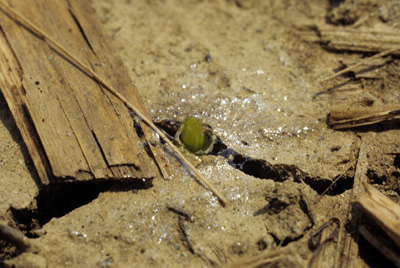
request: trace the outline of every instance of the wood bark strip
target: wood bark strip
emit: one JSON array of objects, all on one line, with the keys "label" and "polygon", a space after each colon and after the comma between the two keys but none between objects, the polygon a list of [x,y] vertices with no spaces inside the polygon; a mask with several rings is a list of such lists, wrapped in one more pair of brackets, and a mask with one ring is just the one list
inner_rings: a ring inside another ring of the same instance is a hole
[{"label": "wood bark strip", "polygon": [[[144,149],[144,145],[136,133],[133,120],[124,104],[66,59],[51,48],[40,38],[17,23],[5,14],[0,13],[0,22],[3,32],[0,41],[0,69],[5,71],[0,74],[0,86],[28,148],[43,183],[47,183],[52,180],[81,180],[111,178],[121,179],[126,177],[145,178],[154,176],[155,165]],[[142,111],[146,112],[137,91],[129,77],[126,69],[101,26],[93,10],[86,1],[64,0],[51,1],[35,0],[20,0],[7,3],[26,17],[59,43],[63,44],[73,54],[89,65],[101,76],[107,80]],[[147,125],[143,127],[145,133],[152,132]],[[162,161],[158,153],[157,160]]]}]

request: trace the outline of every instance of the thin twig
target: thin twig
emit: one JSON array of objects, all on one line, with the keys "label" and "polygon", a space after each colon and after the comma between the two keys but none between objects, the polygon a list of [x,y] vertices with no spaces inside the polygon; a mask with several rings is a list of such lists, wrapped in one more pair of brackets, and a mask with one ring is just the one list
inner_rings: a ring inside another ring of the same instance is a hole
[{"label": "thin twig", "polygon": [[122,95],[116,90],[94,71],[88,67],[76,57],[61,45],[55,41],[48,35],[38,27],[22,15],[2,1],[0,1],[0,5],[4,12],[8,15],[14,18],[18,22],[22,23],[50,45],[54,47],[63,53],[67,56],[72,60],[88,75],[94,78],[98,82],[102,85],[111,93],[123,102],[128,108],[132,110],[149,126],[165,141],[180,158],[195,174],[199,181],[206,185],[219,199],[223,206],[226,206],[227,201],[223,195],[195,168],[173,144],[165,135],[162,131],[155,126],[153,122],[149,119],[137,108],[132,104]]},{"label": "thin twig", "polygon": [[314,203],[315,204],[317,204],[328,191],[336,184],[339,179],[343,178],[345,174],[348,170],[349,169],[345,169],[338,177],[334,179],[332,183],[327,187],[319,197]]},{"label": "thin twig", "polygon": [[194,217],[182,209],[172,205],[169,205],[167,206],[168,210],[169,210],[173,212],[179,216],[182,217],[191,222],[194,222]]},{"label": "thin twig", "polygon": [[400,48],[397,48],[385,51],[384,51],[366,59],[361,61],[358,63],[348,67],[320,81],[320,83],[322,83],[336,77],[341,75],[352,70],[369,62],[377,58],[383,57],[387,55],[391,54],[395,52],[400,51]]},{"label": "thin twig", "polygon": [[179,216],[179,226],[181,231],[184,236],[185,239],[188,246],[189,251],[193,254],[195,254],[195,251],[191,241],[188,234],[187,233],[186,228],[184,224],[184,221],[182,216]]}]

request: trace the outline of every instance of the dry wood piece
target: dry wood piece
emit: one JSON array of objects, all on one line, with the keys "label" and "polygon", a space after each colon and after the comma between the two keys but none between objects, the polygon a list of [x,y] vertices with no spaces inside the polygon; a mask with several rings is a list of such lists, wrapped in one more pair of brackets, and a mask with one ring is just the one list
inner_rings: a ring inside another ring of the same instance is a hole
[{"label": "dry wood piece", "polygon": [[[393,28],[388,28],[387,31],[379,31],[359,29],[351,29],[334,27],[336,28],[318,28],[319,41],[328,48],[333,50],[363,52],[380,52],[388,50],[395,49],[400,47],[400,36],[399,32],[394,31]],[[400,52],[398,51],[393,54],[400,54]]]},{"label": "dry wood piece", "polygon": [[400,37],[399,32],[396,32],[392,27],[388,27],[381,31],[360,29],[354,28],[332,27],[312,25],[313,26],[306,26],[299,30],[302,39],[309,42],[318,42],[323,46],[331,50],[342,51],[367,52],[370,53],[394,50],[391,54],[400,55]]},{"label": "dry wood piece", "polygon": [[386,233],[396,244],[400,248],[400,206],[398,205],[382,194],[372,186],[366,183],[363,183],[365,190],[365,194],[359,199],[358,203],[363,211],[371,217]]},{"label": "dry wood piece", "polygon": [[[55,59],[54,55],[44,58],[45,61],[48,60],[51,67],[45,66],[51,78],[55,74],[64,74],[62,68],[60,73],[60,71],[54,63],[64,63],[66,62],[73,63],[65,67],[66,69],[73,67],[75,71],[82,71],[90,81],[98,83],[96,86],[101,89],[103,88],[107,91],[103,90],[96,92],[87,92],[85,86],[82,90],[86,95],[80,95],[76,92],[72,91],[75,95],[72,101],[66,103],[60,102],[60,96],[64,97],[66,95],[57,95],[57,90],[55,97],[56,101],[55,104],[59,104],[62,110],[58,115],[65,115],[65,111],[67,111],[70,104],[75,104],[74,101],[77,102],[79,110],[85,112],[84,108],[93,108],[85,103],[93,97],[92,94],[93,93],[95,97],[100,97],[101,101],[94,104],[100,105],[105,104],[107,105],[111,103],[112,109],[102,114],[108,116],[110,111],[112,113],[114,112],[120,120],[122,124],[131,122],[129,116],[126,116],[127,112],[130,116],[130,109],[137,115],[146,140],[150,147],[162,174],[166,177],[168,177],[169,170],[159,146],[158,147],[159,137],[160,137],[164,140],[195,174],[199,181],[208,187],[219,199],[223,206],[227,201],[197,170],[168,139],[165,134],[156,127],[150,119],[144,108],[139,96],[133,86],[134,93],[137,93],[130,96],[129,92],[124,92],[126,88],[133,87],[132,83],[125,85],[119,81],[121,79],[113,79],[109,74],[104,72],[105,69],[101,69],[97,70],[96,67],[103,67],[108,65],[103,64],[112,62],[112,58],[109,54],[103,57],[97,56],[101,53],[108,52],[113,53],[114,51],[108,40],[104,39],[106,46],[105,46],[97,39],[98,35],[103,36],[102,30],[98,21],[93,14],[93,10],[88,5],[80,4],[80,1],[74,0],[60,0],[59,6],[54,11],[62,10],[62,12],[66,12],[65,9],[70,10],[66,16],[67,20],[72,18],[73,22],[69,21],[84,36],[76,41],[83,41],[94,54],[84,51],[86,55],[85,61],[78,58],[76,56],[79,51],[79,49],[75,51],[67,49],[62,44],[71,44],[66,40],[62,38],[65,36],[55,35],[56,38],[51,37],[40,27],[39,27],[28,18],[10,6],[0,1],[1,8],[7,16],[7,18],[13,17],[12,21],[6,21],[6,23],[11,22],[11,26],[16,22],[18,22],[16,26],[20,26],[20,24],[28,28],[31,32],[35,34],[38,40],[30,40],[45,42],[48,52],[56,53],[60,58]],[[73,121],[79,119],[84,118],[87,125],[92,131],[93,136],[100,149],[102,155],[108,168],[111,170],[113,177],[139,177],[135,172],[141,172],[142,178],[144,174],[148,175],[149,169],[144,172],[138,164],[142,162],[142,166],[147,167],[146,165],[153,163],[142,160],[147,156],[143,148],[143,144],[138,144],[140,140],[138,136],[133,136],[138,139],[133,141],[133,146],[143,150],[134,152],[139,152],[138,159],[133,155],[130,160],[134,163],[127,164],[109,164],[109,160],[113,160],[112,150],[104,152],[101,141],[95,133],[88,119],[91,119],[83,115],[76,119],[76,114],[73,114],[72,118],[66,118],[68,125],[71,119]],[[52,169],[55,162],[45,163],[48,158],[45,154],[52,156],[52,151],[48,152],[46,151],[55,144],[50,143],[50,147],[43,146],[43,148],[40,148],[38,140],[43,144],[43,142],[47,142],[47,139],[43,140],[43,136],[38,139],[30,139],[27,136],[27,143],[35,144],[36,148],[32,154],[36,161],[34,159],[34,163],[39,165],[38,171],[44,171],[43,174],[39,174],[43,183],[48,183],[50,178],[57,177],[65,180],[71,178],[71,175],[64,175],[60,176],[52,170],[53,176],[49,176],[50,172],[49,167]],[[94,167],[89,165],[90,171],[84,170],[74,167],[71,169],[75,169],[75,179],[82,180],[92,179]],[[16,76],[21,80],[19,85],[20,91],[16,103],[27,106],[25,97],[21,97],[26,95],[26,88],[30,89],[22,83],[23,79],[22,75],[14,74]],[[121,128],[129,133],[124,133],[129,138],[133,138],[130,134],[132,124]],[[123,159],[124,152],[119,152],[118,150],[124,151],[126,144],[117,148],[116,150]],[[126,72],[121,61],[117,56],[118,67],[122,66],[122,71]],[[105,142],[114,141],[116,136],[106,137]],[[111,63],[108,67],[108,71],[112,74],[115,69]],[[16,87],[10,83],[9,85],[7,79],[4,79],[5,84],[10,88]],[[61,57],[68,60],[67,61],[61,62],[51,61],[54,60],[60,60]],[[90,17],[92,13],[92,21],[86,21],[86,17]],[[21,67],[16,59],[14,67]],[[121,87],[124,89],[119,91],[115,90],[116,86]],[[44,122],[42,115],[39,111],[39,119]],[[102,78],[107,77],[111,82],[111,84]],[[95,36],[92,44],[90,37],[91,35]],[[104,170],[101,170],[102,173],[100,178],[104,178]],[[115,131],[113,124],[110,128],[111,131]],[[92,60],[98,60],[103,58],[103,61],[95,62]],[[36,80],[35,85],[37,86],[41,83]],[[68,89],[73,89],[70,84],[67,85]],[[105,178],[112,177],[108,174],[105,174]],[[81,104],[79,101],[79,96],[83,99]],[[14,46],[21,49],[17,44],[13,43]],[[130,79],[125,79],[124,82],[130,82]],[[66,28],[69,32],[73,32],[70,28]],[[59,22],[60,20],[56,15],[56,21]],[[38,75],[42,72],[37,73],[33,72],[34,75]],[[34,134],[31,128],[26,128]],[[22,109],[16,108],[17,113]],[[48,7],[44,7],[45,11],[48,11]],[[153,131],[157,133],[159,136],[154,135]],[[74,130],[72,125],[67,127],[71,127],[71,130]],[[59,82],[63,84],[63,78]],[[29,119],[33,119],[31,113]],[[76,135],[74,135],[76,139],[80,138]],[[65,41],[60,43],[59,39]],[[76,78],[80,78],[77,76],[70,76]],[[67,128],[68,137],[70,133]],[[83,152],[83,156],[86,157],[85,152]],[[21,69],[15,68],[18,72]],[[37,87],[42,94],[40,87]],[[13,38],[12,33],[14,32],[9,33]],[[65,20],[62,25],[66,24]],[[4,39],[8,39],[6,35]],[[43,101],[39,96],[39,100]],[[94,116],[90,112],[89,115]],[[27,135],[23,135],[24,139]],[[17,50],[17,52],[23,53],[22,52]],[[19,101],[19,98],[24,101]],[[89,78],[95,79],[93,81]],[[94,120],[95,123],[99,121]],[[21,6],[18,8],[23,9]],[[89,59],[88,63],[85,62]],[[72,171],[68,170],[67,173]],[[79,12],[83,10],[85,12]],[[48,78],[47,76],[42,78]],[[36,102],[35,98],[33,102]],[[111,148],[115,145],[114,143]],[[24,51],[23,46],[22,51]],[[134,160],[139,160],[135,162]]]},{"label": "dry wood piece", "polygon": [[400,120],[400,106],[396,106],[370,107],[359,107],[344,105],[339,105],[332,108],[328,121],[329,128],[338,129],[345,129],[362,126],[385,122],[389,122],[396,121]]},{"label": "dry wood piece", "polygon": [[[0,21],[2,29],[0,36],[0,86],[23,137],[43,183],[48,183],[55,180],[84,180],[106,178],[148,178],[154,176],[155,165],[153,161],[146,153],[134,127],[133,121],[124,104],[111,94],[101,89],[100,85],[54,51],[44,40],[33,34],[6,15],[1,12]],[[71,52],[77,55],[97,72],[104,76],[134,103],[144,109],[136,89],[133,85],[122,62],[112,47],[92,10],[85,1],[12,1],[13,7],[44,30],[52,35],[54,39],[61,43],[66,44]],[[71,10],[80,10],[76,14]]]}]

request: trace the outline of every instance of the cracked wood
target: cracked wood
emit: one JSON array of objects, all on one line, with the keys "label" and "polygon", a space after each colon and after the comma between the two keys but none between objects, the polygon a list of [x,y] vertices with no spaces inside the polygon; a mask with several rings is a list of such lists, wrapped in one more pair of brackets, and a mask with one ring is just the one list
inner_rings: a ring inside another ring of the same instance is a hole
[{"label": "cracked wood", "polygon": [[[122,179],[127,177],[140,178],[153,177],[156,169],[154,160],[150,158],[144,149],[144,142],[148,141],[162,171],[167,174],[162,151],[151,129],[146,124],[141,124],[145,136],[143,142],[138,136],[135,130],[134,123],[125,105],[52,48],[42,39],[13,20],[2,12],[0,16],[1,31],[0,36],[0,86],[27,146],[42,182],[46,183],[57,180],[82,180],[112,178]],[[69,0],[45,1],[38,0],[32,1],[8,1],[8,4],[26,17],[54,39],[65,46],[73,54],[93,68],[98,74],[106,79],[128,99],[147,115],[137,90],[133,85],[126,69],[100,24],[93,9],[84,1]]]}]

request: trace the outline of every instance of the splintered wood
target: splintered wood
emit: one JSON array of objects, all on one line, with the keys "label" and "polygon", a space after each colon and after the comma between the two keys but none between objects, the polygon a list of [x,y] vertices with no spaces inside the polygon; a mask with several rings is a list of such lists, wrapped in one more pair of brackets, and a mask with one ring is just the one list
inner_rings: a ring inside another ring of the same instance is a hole
[{"label": "splintered wood", "polygon": [[370,185],[364,182],[365,193],[358,202],[362,210],[370,216],[387,234],[400,248],[400,206],[399,206]]},{"label": "splintered wood", "polygon": [[[100,84],[88,76],[62,55],[51,47],[42,39],[4,13],[0,11],[0,87],[28,149],[42,182],[46,184],[53,181],[67,181],[115,178],[115,179],[134,178],[153,178],[157,163],[166,176],[166,167],[162,149],[159,145],[159,139],[149,126],[138,120],[145,137],[139,137],[129,111],[123,102],[103,88]],[[86,1],[73,0],[47,1],[20,0],[8,1],[9,5],[51,36],[54,40],[68,48],[70,52],[93,69],[99,75],[104,78],[144,114],[148,116],[140,97],[130,78],[122,61],[113,48],[93,10]],[[148,144],[156,160],[150,158],[144,148],[144,143]]]},{"label": "splintered wood", "polygon": [[359,229],[365,239],[369,242],[398,267],[400,267],[400,206],[392,201],[369,184],[364,183],[365,193],[359,200],[358,203],[360,207],[384,232],[383,233],[374,226],[361,225]]}]

